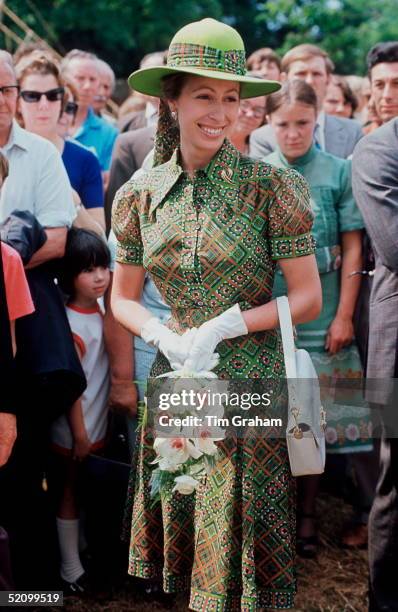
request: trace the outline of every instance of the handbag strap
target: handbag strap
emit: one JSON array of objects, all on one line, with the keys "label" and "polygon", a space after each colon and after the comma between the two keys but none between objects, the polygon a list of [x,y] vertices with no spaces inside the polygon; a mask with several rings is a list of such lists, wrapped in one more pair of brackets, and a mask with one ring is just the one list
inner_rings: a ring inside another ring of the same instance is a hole
[{"label": "handbag strap", "polygon": [[297,375],[295,353],[295,348],[292,322],[289,304],[287,296],[276,297],[277,307],[282,341],[286,374],[287,379],[288,378],[296,379]]}]

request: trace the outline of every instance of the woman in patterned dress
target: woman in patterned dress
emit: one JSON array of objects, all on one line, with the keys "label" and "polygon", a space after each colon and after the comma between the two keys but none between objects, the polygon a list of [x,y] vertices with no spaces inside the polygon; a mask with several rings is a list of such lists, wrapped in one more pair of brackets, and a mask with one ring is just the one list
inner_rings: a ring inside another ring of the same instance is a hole
[{"label": "woman in patterned dress", "polygon": [[[262,378],[283,379],[284,368],[276,305],[271,298],[275,266],[278,260],[288,281],[288,292],[293,321],[302,323],[318,316],[322,304],[311,233],[312,218],[307,185],[294,170],[281,170],[241,155],[228,141],[238,116],[240,99],[276,92],[280,84],[246,76],[244,44],[237,31],[210,18],[181,28],[170,45],[167,66],[136,71],[128,80],[135,90],[162,97],[153,168],[136,179],[131,179],[118,191],[113,208],[113,228],[119,243],[111,304],[116,318],[128,329],[159,347],[151,376],[169,372],[173,364],[195,363],[195,371],[210,365],[216,349],[221,359],[213,370],[220,379]],[[161,501],[153,504],[149,484],[154,456],[152,433],[145,428],[141,432],[132,516],[129,573],[147,579],[163,577],[164,589],[169,592],[190,588],[190,608],[204,612],[292,608],[295,602],[294,491],[284,439],[258,437],[243,439],[228,437],[219,444],[219,455],[213,471],[203,480],[193,496],[170,491],[162,492]],[[139,304],[145,269],[150,273],[165,302],[171,307],[171,317],[166,329]],[[196,336],[186,331],[197,327]]]}]

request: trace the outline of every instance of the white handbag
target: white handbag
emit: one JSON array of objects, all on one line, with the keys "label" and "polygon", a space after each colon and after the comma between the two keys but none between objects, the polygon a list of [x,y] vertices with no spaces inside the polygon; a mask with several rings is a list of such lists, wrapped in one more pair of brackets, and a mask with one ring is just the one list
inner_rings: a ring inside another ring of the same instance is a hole
[{"label": "white handbag", "polygon": [[289,304],[287,296],[277,297],[277,306],[283,347],[288,393],[288,420],[286,432],[288,450],[290,465],[293,476],[299,476],[320,474],[324,472],[326,453],[324,432],[326,425],[325,412],[321,404],[319,383],[316,371],[309,354],[305,349],[295,349],[292,322]]}]

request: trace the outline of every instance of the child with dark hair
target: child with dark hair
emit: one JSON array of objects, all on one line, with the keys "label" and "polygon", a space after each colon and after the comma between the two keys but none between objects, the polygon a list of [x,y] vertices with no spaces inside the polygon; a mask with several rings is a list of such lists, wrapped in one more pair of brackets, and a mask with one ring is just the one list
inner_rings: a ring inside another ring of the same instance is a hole
[{"label": "child with dark hair", "polygon": [[59,281],[62,288],[68,295],[66,307],[68,317],[75,343],[87,381],[87,387],[83,394],[74,404],[67,415],[63,415],[54,422],[52,429],[52,445],[57,457],[56,465],[57,469],[56,485],[61,487],[59,504],[57,510],[57,527],[61,559],[60,577],[66,582],[66,589],[77,594],[84,592],[84,571],[79,554],[79,517],[78,486],[81,463],[91,451],[100,449],[104,446],[107,424],[107,404],[109,388],[109,365],[104,343],[103,328],[103,319],[98,302],[108,288],[110,277],[109,267],[110,255],[107,245],[96,233],[82,229],[71,229],[68,236],[65,255]]}]

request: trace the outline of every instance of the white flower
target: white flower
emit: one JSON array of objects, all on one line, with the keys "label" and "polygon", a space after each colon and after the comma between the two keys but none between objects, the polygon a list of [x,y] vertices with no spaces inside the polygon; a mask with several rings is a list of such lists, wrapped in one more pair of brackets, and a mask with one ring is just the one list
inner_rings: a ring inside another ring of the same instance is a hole
[{"label": "white flower", "polygon": [[347,426],[345,430],[345,434],[348,440],[352,441],[356,441],[359,438],[360,434],[359,429],[356,424],[351,424]]},{"label": "white flower", "polygon": [[175,462],[169,458],[160,458],[158,457],[153,463],[158,463],[158,466],[160,470],[171,472],[175,472],[180,468],[181,464]]},{"label": "white flower", "polygon": [[164,457],[172,464],[176,466],[184,463],[191,458],[198,459],[202,454],[189,439],[181,437],[163,438],[157,437],[154,442],[154,449],[158,456],[153,463],[159,463]]},{"label": "white flower", "polygon": [[178,492],[185,495],[188,495],[194,492],[194,491],[198,486],[200,484],[198,480],[188,475],[182,475],[175,478],[175,485],[173,489],[173,492],[177,491]]},{"label": "white flower", "polygon": [[193,440],[195,446],[202,454],[209,455],[216,455],[218,448],[215,444],[215,441],[222,441],[225,437],[225,430],[222,429],[216,426],[214,426],[207,428],[201,428],[195,432],[197,434]]},{"label": "white flower", "polygon": [[331,427],[327,427],[325,431],[325,441],[329,444],[333,444],[337,442],[338,438],[337,434],[336,429]]}]

